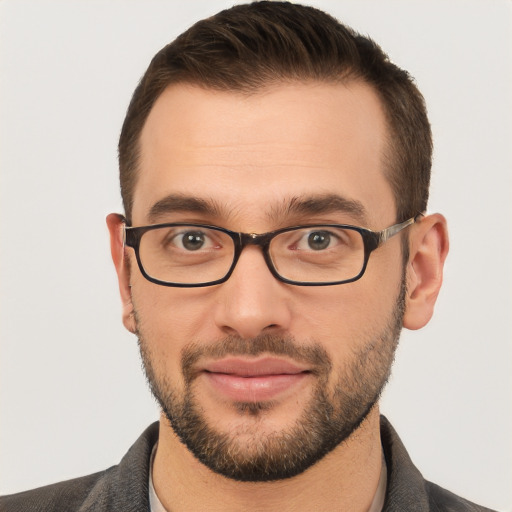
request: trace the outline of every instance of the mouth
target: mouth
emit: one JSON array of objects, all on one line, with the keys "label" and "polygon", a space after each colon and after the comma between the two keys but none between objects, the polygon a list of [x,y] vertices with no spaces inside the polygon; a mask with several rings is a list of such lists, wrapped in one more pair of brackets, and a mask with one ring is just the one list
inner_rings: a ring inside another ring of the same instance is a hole
[{"label": "mouth", "polygon": [[308,368],[283,359],[270,357],[255,359],[237,358],[224,359],[207,363],[202,369],[201,374],[215,392],[230,400],[238,402],[263,402],[279,398],[296,390],[312,372]]}]

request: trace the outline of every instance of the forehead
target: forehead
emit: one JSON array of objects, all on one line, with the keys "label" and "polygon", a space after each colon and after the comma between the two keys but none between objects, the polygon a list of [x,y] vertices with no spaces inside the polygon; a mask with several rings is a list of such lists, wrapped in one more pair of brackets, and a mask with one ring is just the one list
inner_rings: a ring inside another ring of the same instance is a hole
[{"label": "forehead", "polygon": [[384,216],[394,219],[394,201],[383,171],[387,132],[383,111],[378,97],[370,87],[360,82],[353,82],[345,85],[316,83],[284,84],[251,94],[208,90],[195,86],[179,84],[168,87],[155,103],[141,133],[139,171],[134,197],[133,223],[146,223],[154,205],[168,196],[195,197],[217,205],[218,216],[233,217],[236,221],[256,224],[288,202],[328,195],[335,195],[361,204],[371,220]]}]

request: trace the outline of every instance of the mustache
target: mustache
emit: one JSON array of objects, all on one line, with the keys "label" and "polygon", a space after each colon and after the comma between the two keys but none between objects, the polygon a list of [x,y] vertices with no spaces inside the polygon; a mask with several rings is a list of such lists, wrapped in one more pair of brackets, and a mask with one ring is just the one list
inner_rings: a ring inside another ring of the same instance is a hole
[{"label": "mustache", "polygon": [[327,375],[332,367],[331,359],[324,348],[317,344],[307,345],[299,345],[292,336],[281,336],[273,334],[262,334],[254,338],[248,339],[232,335],[224,338],[212,344],[194,343],[185,347],[181,354],[181,364],[185,380],[189,382],[194,378],[197,372],[197,363],[202,359],[221,359],[228,356],[247,356],[254,357],[265,354],[287,357],[301,363],[306,363],[313,373]]}]

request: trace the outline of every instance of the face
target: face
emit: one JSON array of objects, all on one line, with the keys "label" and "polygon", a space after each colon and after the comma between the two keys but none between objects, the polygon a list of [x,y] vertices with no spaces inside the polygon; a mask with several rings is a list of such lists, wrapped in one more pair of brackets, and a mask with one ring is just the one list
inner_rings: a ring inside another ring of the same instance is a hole
[{"label": "face", "polygon": [[[132,249],[126,249],[130,272],[130,301],[134,314],[125,323],[138,335],[148,380],[177,436],[199,460],[218,473],[238,480],[272,480],[300,474],[352,434],[373,407],[388,377],[402,321],[404,290],[400,235],[373,252],[363,279],[345,285],[301,287],[279,282],[268,270],[260,248],[251,245],[244,250],[230,279],[221,285],[202,288],[176,288],[160,286],[147,281],[137,268]],[[134,195],[133,226],[175,222],[208,224],[246,233],[261,233],[299,224],[349,224],[380,230],[396,222],[393,194],[384,176],[383,156],[386,143],[386,127],[380,102],[370,88],[360,83],[345,85],[309,84],[283,85],[251,95],[209,91],[181,84],[168,88],[156,102],[141,135],[140,172]]]}]

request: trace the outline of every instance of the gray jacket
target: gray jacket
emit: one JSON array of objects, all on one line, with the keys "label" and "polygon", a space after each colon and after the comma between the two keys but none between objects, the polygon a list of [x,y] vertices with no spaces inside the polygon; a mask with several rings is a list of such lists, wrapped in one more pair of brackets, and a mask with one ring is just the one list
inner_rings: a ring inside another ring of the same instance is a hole
[{"label": "gray jacket", "polygon": [[[98,473],[7,496],[0,497],[0,512],[84,512],[88,511],[103,512],[134,512],[149,511],[149,495],[148,491],[149,469],[149,462],[152,449],[158,438],[158,423],[154,423],[144,432],[123,458],[120,464]],[[397,434],[385,417],[381,417],[381,435],[387,466],[388,478],[384,512],[489,512],[490,510],[467,501],[440,487],[423,479],[422,475],[413,464]]]}]

